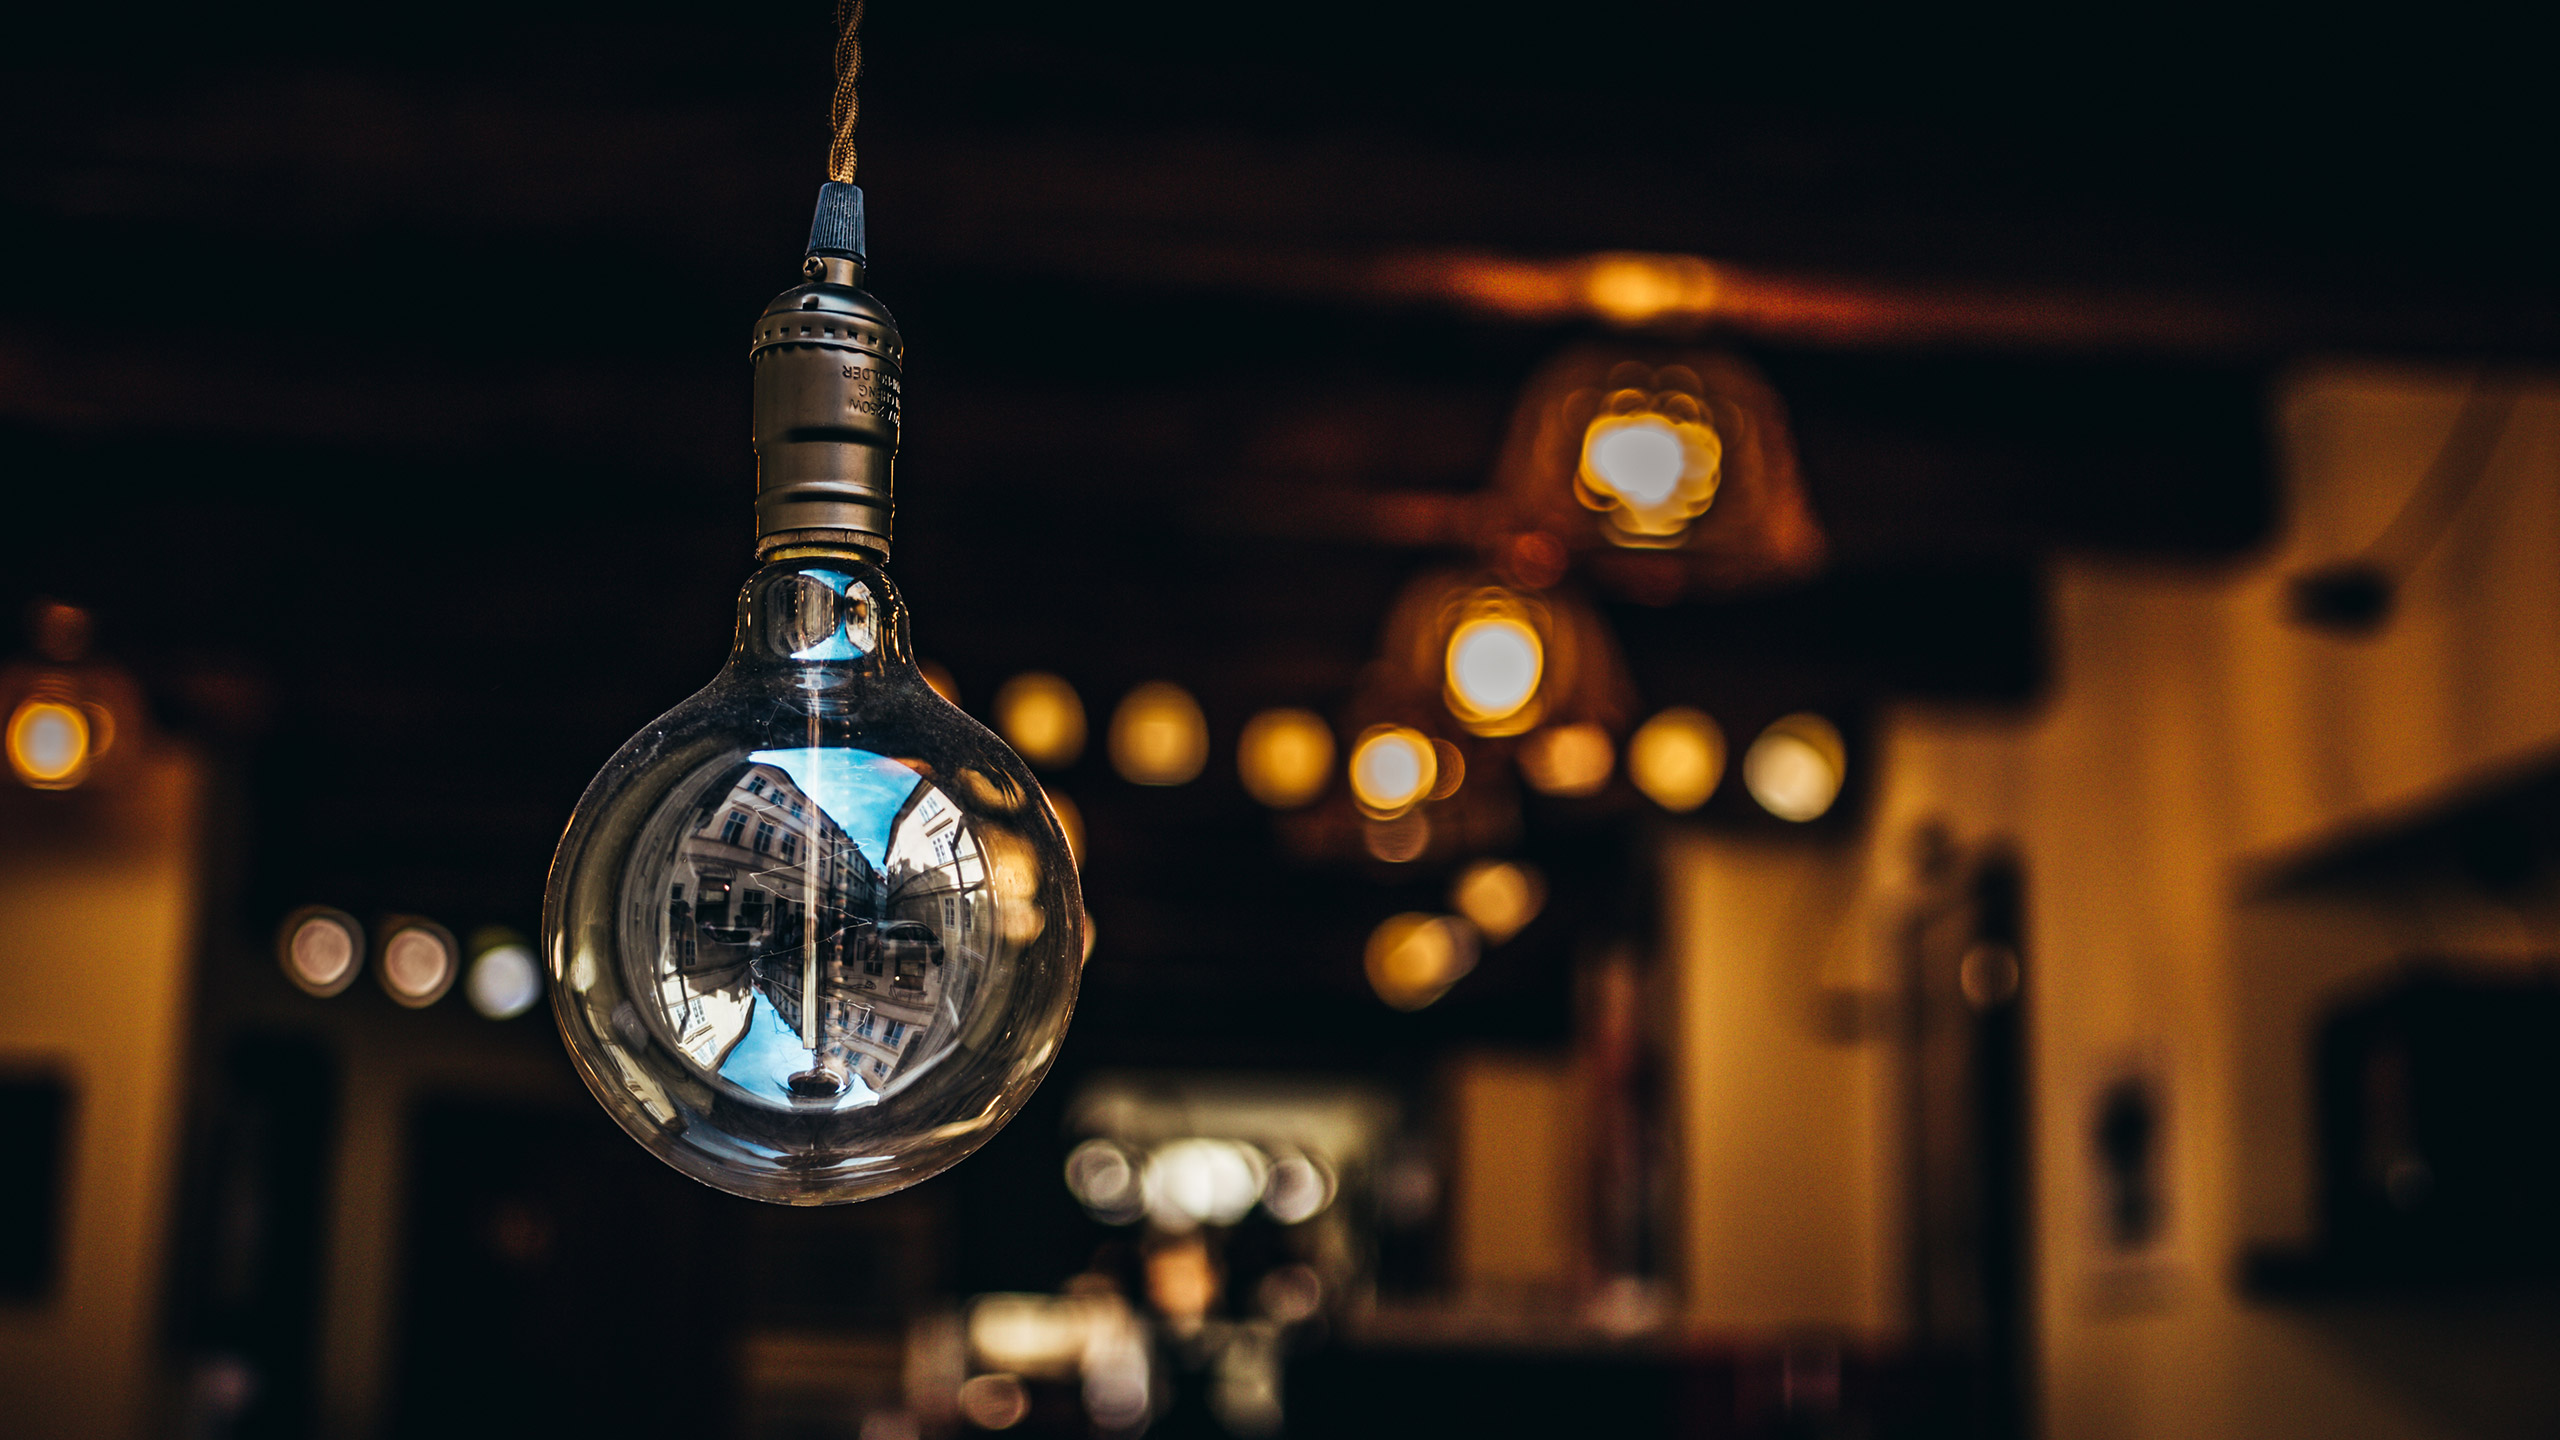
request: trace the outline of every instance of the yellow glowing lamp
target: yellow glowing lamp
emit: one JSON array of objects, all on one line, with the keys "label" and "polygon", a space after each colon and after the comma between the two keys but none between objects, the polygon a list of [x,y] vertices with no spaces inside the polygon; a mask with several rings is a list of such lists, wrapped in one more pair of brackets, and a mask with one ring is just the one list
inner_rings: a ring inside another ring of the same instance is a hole
[{"label": "yellow glowing lamp", "polygon": [[[1575,490],[1583,505],[1607,515],[1611,539],[1630,546],[1676,544],[1691,522],[1711,506],[1720,481],[1724,443],[1689,396],[1676,394],[1656,398],[1627,390],[1612,398],[1612,410],[1595,417],[1585,431]],[[1651,401],[1663,401],[1666,409],[1634,409]]]},{"label": "yellow glowing lamp", "polygon": [[1629,743],[1627,758],[1629,776],[1637,788],[1665,810],[1681,814],[1696,809],[1712,796],[1722,778],[1728,753],[1723,733],[1712,717],[1693,709],[1675,706],[1657,714],[1640,727]]},{"label": "yellow glowing lamp", "polygon": [[86,778],[95,749],[90,715],[82,707],[52,698],[30,697],[15,707],[6,727],[6,751],[13,772],[22,783],[37,789],[58,790],[75,787]]},{"label": "yellow glowing lamp", "polygon": [[1541,730],[1524,740],[1518,755],[1521,771],[1536,790],[1556,797],[1575,798],[1597,794],[1606,784],[1615,766],[1614,747],[1607,732],[1595,723],[1580,722]]},{"label": "yellow glowing lamp", "polygon": [[1836,726],[1818,714],[1802,712],[1779,718],[1763,731],[1746,753],[1742,769],[1746,787],[1763,808],[1782,819],[1801,823],[1817,818],[1831,809],[1845,781],[1846,746]]},{"label": "yellow glowing lamp", "polygon": [[1399,1010],[1418,1010],[1432,1004],[1476,965],[1478,948],[1476,934],[1466,921],[1450,916],[1410,913],[1389,917],[1374,930],[1367,943],[1364,963],[1373,988],[1382,1000]]},{"label": "yellow glowing lamp", "polygon": [[1258,802],[1275,809],[1292,809],[1308,803],[1324,791],[1333,763],[1335,751],[1332,733],[1322,718],[1304,709],[1283,708],[1260,711],[1247,722],[1239,737],[1237,761],[1240,780]]},{"label": "yellow glowing lamp", "polygon": [[1015,676],[996,692],[993,711],[997,729],[1025,759],[1044,768],[1062,768],[1073,763],[1081,753],[1086,739],[1086,718],[1079,696],[1068,682],[1054,674],[1034,671]]},{"label": "yellow glowing lamp", "polygon": [[1129,692],[1114,713],[1108,740],[1114,767],[1131,783],[1154,786],[1178,786],[1196,778],[1205,764],[1208,746],[1205,717],[1190,693],[1169,682],[1148,682]]},{"label": "yellow glowing lamp", "polygon": [[1378,820],[1400,816],[1430,795],[1439,777],[1438,755],[1430,738],[1408,727],[1381,724],[1366,730],[1354,745],[1349,767],[1349,779],[1355,802],[1363,813]]}]

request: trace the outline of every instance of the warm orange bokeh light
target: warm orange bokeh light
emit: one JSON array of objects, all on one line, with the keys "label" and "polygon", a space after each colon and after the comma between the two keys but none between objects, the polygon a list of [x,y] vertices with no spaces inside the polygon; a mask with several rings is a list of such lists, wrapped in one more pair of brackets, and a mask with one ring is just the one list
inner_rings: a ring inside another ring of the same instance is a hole
[{"label": "warm orange bokeh light", "polygon": [[93,751],[92,729],[88,715],[80,707],[52,699],[30,698],[22,702],[10,716],[6,730],[6,750],[12,770],[21,782],[37,789],[70,789],[86,778]]},{"label": "warm orange bokeh light", "polygon": [[1055,674],[1034,671],[1012,677],[997,691],[992,709],[996,728],[1028,762],[1046,769],[1064,768],[1080,757],[1087,735],[1086,717],[1080,698],[1069,683]]},{"label": "warm orange bokeh light", "polygon": [[1614,747],[1606,731],[1594,723],[1583,722],[1541,730],[1524,741],[1519,752],[1520,767],[1532,786],[1543,793],[1567,798],[1594,795],[1606,785],[1615,765]]},{"label": "warm orange bokeh light", "polygon": [[1335,751],[1332,733],[1321,717],[1306,709],[1283,708],[1260,711],[1247,722],[1239,737],[1237,760],[1239,776],[1248,793],[1261,803],[1275,809],[1292,809],[1310,802],[1323,792],[1331,771]]},{"label": "warm orange bokeh light", "polygon": [[1374,990],[1387,1004],[1402,1010],[1419,1010],[1434,1002],[1476,965],[1478,937],[1466,921],[1450,916],[1408,913],[1390,917],[1374,930],[1366,946],[1365,967]]},{"label": "warm orange bokeh light", "polygon": [[1452,905],[1494,945],[1505,943],[1533,920],[1543,907],[1547,889],[1542,874],[1533,866],[1508,861],[1484,860],[1469,866],[1454,883],[1451,893]]},{"label": "warm orange bokeh light", "polygon": [[1195,699],[1181,687],[1167,682],[1147,682],[1128,693],[1114,714],[1108,742],[1114,767],[1132,783],[1154,786],[1181,785],[1195,778],[1205,765],[1208,748],[1206,721]]},{"label": "warm orange bokeh light", "polygon": [[1712,717],[1693,709],[1673,706],[1649,719],[1630,740],[1627,757],[1629,775],[1636,787],[1666,810],[1681,814],[1696,809],[1711,797],[1722,779],[1728,753],[1723,733]]},{"label": "warm orange bokeh light", "polygon": [[1355,800],[1365,814],[1382,819],[1400,815],[1428,796],[1438,777],[1438,759],[1431,738],[1407,727],[1380,724],[1365,731],[1353,749],[1348,775]]},{"label": "warm orange bokeh light", "polygon": [[1801,711],[1772,723],[1753,743],[1743,760],[1744,781],[1753,798],[1772,814],[1793,822],[1810,821],[1829,811],[1846,779],[1846,746],[1837,728],[1823,716]]}]

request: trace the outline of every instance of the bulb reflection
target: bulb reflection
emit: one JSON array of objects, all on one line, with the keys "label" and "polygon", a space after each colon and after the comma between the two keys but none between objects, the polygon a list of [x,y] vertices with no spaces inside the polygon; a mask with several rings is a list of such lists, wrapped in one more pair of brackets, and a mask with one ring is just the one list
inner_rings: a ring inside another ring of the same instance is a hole
[{"label": "bulb reflection", "polygon": [[1324,791],[1334,759],[1334,741],[1329,727],[1312,711],[1283,707],[1259,712],[1247,722],[1239,738],[1237,762],[1240,780],[1256,801],[1275,809],[1292,809],[1310,802]]},{"label": "bulb reflection", "polygon": [[1817,714],[1802,711],[1773,722],[1753,743],[1743,761],[1745,787],[1764,808],[1779,818],[1800,823],[1815,819],[1830,810],[1845,780],[1846,747],[1835,725]]},{"label": "bulb reflection", "polygon": [[1693,709],[1673,706],[1650,718],[1631,739],[1627,755],[1629,775],[1636,787],[1665,810],[1682,813],[1696,809],[1710,797],[1721,780],[1726,762],[1726,745],[1723,733],[1712,717]]},{"label": "bulb reflection", "polygon": [[1057,792],[1044,790],[1045,797],[1059,823],[1074,861],[1080,870],[1085,861],[1086,847],[1085,829],[1079,808],[1066,796]]},{"label": "bulb reflection", "polygon": [[1452,886],[1452,904],[1492,945],[1504,944],[1529,924],[1541,912],[1547,893],[1543,877],[1535,867],[1507,861],[1485,860],[1468,866]]},{"label": "bulb reflection", "polygon": [[1523,773],[1533,787],[1546,794],[1568,798],[1584,797],[1598,793],[1606,784],[1615,766],[1614,748],[1606,731],[1589,721],[1551,728],[1532,735],[1522,744],[1518,758]]},{"label": "bulb reflection", "polygon": [[1165,682],[1149,682],[1128,693],[1114,713],[1108,742],[1114,767],[1132,784],[1170,786],[1187,783],[1199,774],[1205,763],[1208,745],[1205,719],[1195,699],[1181,687]]},{"label": "bulb reflection", "polygon": [[11,768],[21,782],[37,789],[70,789],[86,778],[92,747],[91,728],[87,717],[78,707],[55,700],[30,697],[14,709],[6,729],[6,749]]},{"label": "bulb reflection", "polygon": [[1054,769],[1070,765],[1081,755],[1087,734],[1084,709],[1074,688],[1061,677],[1045,672],[1027,672],[1006,682],[995,695],[993,711],[996,727],[1024,758],[1043,768]]},{"label": "bulb reflection", "polygon": [[1407,912],[1388,918],[1373,931],[1366,948],[1366,970],[1373,988],[1383,1001],[1400,1010],[1418,1010],[1433,1003],[1476,965],[1478,937],[1470,925],[1456,917]]},{"label": "bulb reflection", "polygon": [[1430,738],[1406,726],[1376,725],[1365,731],[1354,746],[1348,774],[1355,801],[1364,814],[1384,820],[1400,815],[1429,795],[1438,777],[1438,757]]}]

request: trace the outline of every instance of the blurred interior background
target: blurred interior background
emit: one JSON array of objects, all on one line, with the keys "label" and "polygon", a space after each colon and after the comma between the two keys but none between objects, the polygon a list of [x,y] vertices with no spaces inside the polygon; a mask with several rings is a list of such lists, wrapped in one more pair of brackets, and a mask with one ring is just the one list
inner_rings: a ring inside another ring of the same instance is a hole
[{"label": "blurred interior background", "polygon": [[[0,56],[0,571],[10,772],[0,802],[0,1427],[27,1436],[944,1435],[2531,1436],[2560,1427],[2560,396],[2550,89],[2522,39],[2448,11],[2365,31],[2126,13],[2037,26],[1719,8],[873,6],[860,138],[879,293],[910,342],[898,558],[920,649],[961,705],[1014,738],[1079,832],[1094,938],[1070,1042],[1032,1106],[968,1164],[894,1198],[834,1211],[764,1208],[695,1186],[624,1139],[572,1076],[527,949],[560,826],[602,760],[718,669],[750,555],[747,324],[796,267],[825,148],[832,17],[821,4],[534,3],[304,12],[33,6]],[[340,911],[376,957],[359,976],[286,922]]]}]

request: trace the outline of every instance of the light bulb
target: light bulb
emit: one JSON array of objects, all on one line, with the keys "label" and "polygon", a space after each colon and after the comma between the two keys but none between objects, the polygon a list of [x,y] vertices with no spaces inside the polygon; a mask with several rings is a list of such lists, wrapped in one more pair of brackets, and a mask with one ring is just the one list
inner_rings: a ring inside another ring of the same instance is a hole
[{"label": "light bulb", "polygon": [[707,687],[639,732],[605,767],[582,797],[553,863],[541,940],[556,1014],[578,1070],[607,1110],[641,1144],[685,1174],[729,1192],[784,1204],[825,1205],[883,1195],[938,1173],[982,1145],[1022,1106],[1054,1058],[1074,1004],[1085,923],[1076,872],[1060,827],[1024,761],[930,687],[911,650],[907,608],[885,572],[902,345],[893,319],[864,289],[861,192],[823,186],[803,284],[774,299],[755,330],[758,569],[741,592],[730,661]]}]

